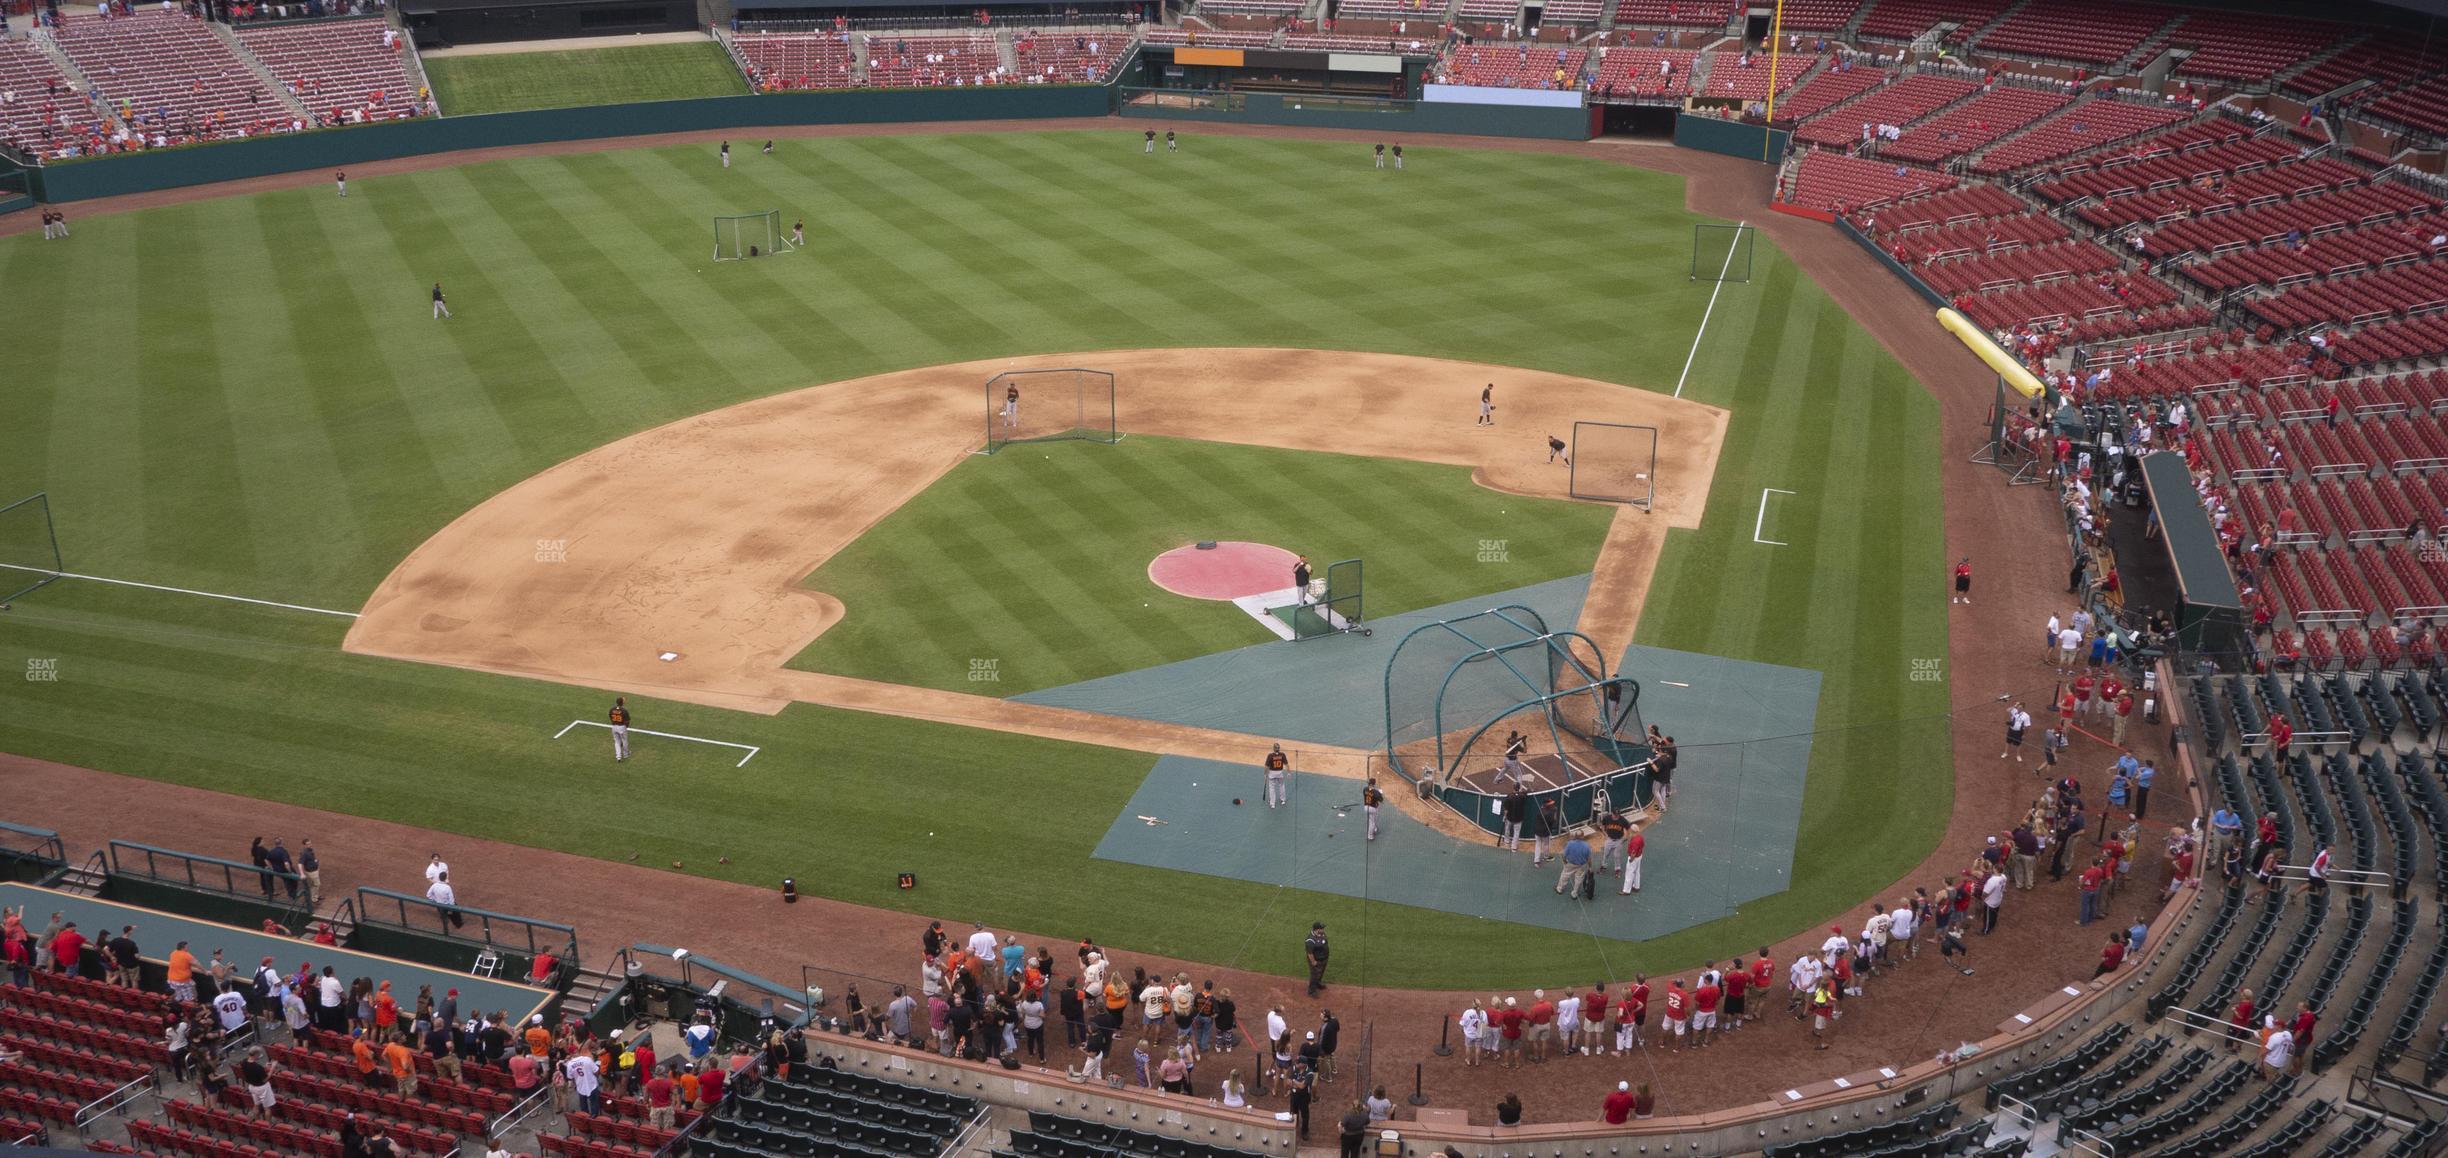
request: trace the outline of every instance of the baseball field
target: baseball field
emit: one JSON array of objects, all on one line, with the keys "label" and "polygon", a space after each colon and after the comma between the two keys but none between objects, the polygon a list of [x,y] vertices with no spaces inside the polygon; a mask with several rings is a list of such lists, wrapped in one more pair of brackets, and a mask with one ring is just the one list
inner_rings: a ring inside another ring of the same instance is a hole
[{"label": "baseball field", "polygon": [[[524,157],[239,196],[80,219],[72,243],[0,238],[0,283],[30,287],[8,319],[9,421],[0,422],[0,501],[45,491],[68,572],[0,616],[0,751],[614,860],[683,861],[683,871],[1034,930],[1281,974],[1298,970],[1294,940],[1250,934],[1293,904],[1274,886],[1102,860],[1092,852],[1157,758],[1140,742],[994,726],[1001,697],[1259,642],[1248,618],[1145,586],[1147,557],[1192,539],[1244,537],[1370,560],[1373,613],[1425,608],[1589,572],[1626,516],[1511,484],[1543,476],[1533,419],[1563,419],[1574,378],[1622,389],[1625,407],[1722,415],[1702,479],[1659,477],[1692,502],[1646,534],[1645,587],[1626,614],[1638,643],[1822,673],[1792,887],[1719,920],[1640,944],[1544,929],[1302,890],[1299,916],[1338,923],[1340,958],[1378,985],[1487,986],[1682,964],[1782,937],[1872,894],[1921,861],[1952,806],[1943,685],[1911,676],[1947,652],[1941,605],[1898,577],[1941,574],[1936,404],[1864,330],[1761,237],[1749,282],[1692,280],[1693,224],[1680,179],[1582,157],[1415,147],[1405,172],[1376,171],[1355,144],[1192,134],[1180,153],[1145,156],[1129,130],[800,138],[722,169],[710,145]],[[1121,368],[1120,441],[971,457],[939,430],[983,433],[982,382],[1003,361],[1099,356]],[[651,639],[709,570],[774,577],[705,617],[672,660],[626,652],[613,679],[536,651],[532,623],[568,625],[573,650]],[[771,209],[808,226],[804,250],[754,261],[710,262],[712,217]],[[641,727],[723,743],[647,743],[624,765],[575,721],[601,719],[610,691],[629,693]],[[792,694],[788,677],[931,689],[928,712],[852,710],[867,701]],[[766,520],[693,555],[657,554],[734,506]],[[532,599],[526,624],[449,613],[513,586]],[[718,660],[777,672],[776,695],[688,674]],[[769,457],[764,494],[724,493],[739,445]],[[1479,387],[1497,378],[1501,435],[1470,442]],[[765,447],[722,440],[766,418],[791,424]],[[1004,677],[983,690],[964,675],[985,654]],[[0,525],[0,550],[21,558],[31,531]],[[900,893],[892,874],[915,866],[928,887]],[[1188,361],[1229,367],[1191,384]],[[437,281],[454,316],[430,315]]]}]

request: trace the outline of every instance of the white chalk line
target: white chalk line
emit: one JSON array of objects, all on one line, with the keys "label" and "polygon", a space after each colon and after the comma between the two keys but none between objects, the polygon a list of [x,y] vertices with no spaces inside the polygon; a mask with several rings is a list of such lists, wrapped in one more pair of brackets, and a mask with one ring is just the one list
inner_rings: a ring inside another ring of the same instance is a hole
[{"label": "white chalk line", "polygon": [[320,608],[262,599],[83,574],[51,571],[47,569],[0,563],[0,568],[56,575],[60,578],[82,580],[118,586],[151,590],[354,619],[359,617],[358,613]]},{"label": "white chalk line", "polygon": [[[734,767],[741,767],[762,750],[759,746],[710,739],[631,727],[630,733],[720,746],[747,751]],[[572,729],[579,726],[588,726],[609,729],[613,726],[607,723],[585,720],[573,720],[551,738],[557,740],[563,737]]]},{"label": "white chalk line", "polygon": [[1763,536],[1765,512],[1768,504],[1768,495],[1773,494],[1784,494],[1791,495],[1797,492],[1773,488],[1763,488],[1758,515],[1755,521],[1754,541],[1764,545],[1790,545],[1781,541],[1766,540]]},{"label": "white chalk line", "polygon": [[[1684,387],[1719,294],[1725,282],[1725,274],[1729,269],[1734,249],[1739,247],[1739,232],[1735,244],[1730,246],[1704,314],[1676,387],[1672,396],[1679,398]],[[1738,230],[1747,227],[1747,218],[1738,223]]]}]

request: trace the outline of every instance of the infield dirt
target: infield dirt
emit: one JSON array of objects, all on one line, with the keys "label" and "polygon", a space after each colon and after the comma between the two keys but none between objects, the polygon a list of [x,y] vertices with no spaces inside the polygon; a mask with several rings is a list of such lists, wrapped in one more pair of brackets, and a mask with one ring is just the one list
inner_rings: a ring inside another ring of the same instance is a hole
[{"label": "infield dirt", "polygon": [[[1117,373],[1121,429],[1139,433],[1470,466],[1479,484],[1512,494],[1567,498],[1568,469],[1548,460],[1547,435],[1569,436],[1575,419],[1647,424],[1660,428],[1655,514],[1622,508],[1599,555],[1582,629],[1603,644],[1628,645],[1668,526],[1697,526],[1726,426],[1724,410],[1616,384],[1498,366],[1381,354],[1277,349],[1197,348],[1060,354],[937,366],[815,386],[684,419],[596,449],[526,480],[462,515],[410,554],[370,597],[344,645],[353,652],[541,678],[765,713],[802,701],[1152,751],[1241,760],[1275,740],[787,669],[785,663],[854,608],[798,584],[821,564],[982,446],[985,416],[980,384],[1002,370],[1085,365]],[[1365,754],[1306,745],[1305,770],[1362,776]],[[1475,425],[1479,387],[1498,385],[1499,426]]]}]

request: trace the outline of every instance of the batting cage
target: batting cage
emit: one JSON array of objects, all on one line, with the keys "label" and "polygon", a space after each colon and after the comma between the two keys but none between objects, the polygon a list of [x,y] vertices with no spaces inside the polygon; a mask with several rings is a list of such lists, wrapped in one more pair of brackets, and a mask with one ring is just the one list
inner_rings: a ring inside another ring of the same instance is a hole
[{"label": "batting cage", "polygon": [[6,603],[31,592],[61,577],[63,567],[45,491],[0,506],[0,603]]},{"label": "batting cage", "polygon": [[1586,421],[1575,421],[1573,431],[1568,492],[1575,498],[1623,503],[1651,511],[1655,496],[1655,465],[1659,430],[1653,426]]},{"label": "batting cage", "polygon": [[1609,808],[1628,810],[1647,806],[1647,749],[1636,681],[1610,675],[1595,642],[1575,631],[1553,631],[1532,608],[1510,605],[1416,628],[1397,643],[1385,673],[1387,760],[1394,771],[1475,823],[1494,832],[1502,824],[1496,806],[1518,780],[1537,802],[1556,798],[1567,824],[1581,824]]},{"label": "batting cage", "polygon": [[1755,227],[1739,224],[1702,223],[1695,225],[1690,278],[1695,281],[1730,282],[1747,282],[1751,280]]},{"label": "batting cage", "polygon": [[1071,439],[1111,443],[1118,441],[1115,374],[1101,370],[1068,368],[1008,371],[992,376],[985,385],[986,425],[985,453],[992,454],[1009,444]]}]

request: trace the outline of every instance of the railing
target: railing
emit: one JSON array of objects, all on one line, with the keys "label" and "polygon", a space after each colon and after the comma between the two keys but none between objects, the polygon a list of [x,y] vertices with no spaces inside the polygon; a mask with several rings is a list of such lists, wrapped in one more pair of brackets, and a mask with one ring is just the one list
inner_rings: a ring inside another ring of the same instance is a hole
[{"label": "railing", "polygon": [[129,1082],[101,1098],[80,1107],[75,1114],[74,1125],[81,1138],[88,1133],[93,1123],[106,1116],[118,1112],[154,1089],[154,1078],[149,1074]]},{"label": "railing", "polygon": [[[422,948],[446,950],[451,966],[468,968],[482,949],[495,948],[523,955],[530,961],[549,953],[558,959],[553,976],[544,980],[555,989],[565,988],[578,969],[579,947],[574,926],[461,905],[444,905],[426,898],[373,887],[360,887],[356,892],[354,941],[384,941],[382,952],[400,956],[400,947],[389,945],[390,935],[416,939]],[[459,922],[474,922],[473,930]]]},{"label": "railing", "polygon": [[[268,911],[279,923],[294,928],[311,915],[303,901],[303,879],[296,871],[286,872],[206,855],[185,852],[114,839],[107,844],[108,876],[122,886],[127,882],[147,883],[233,901],[249,923]],[[229,919],[223,906],[215,906],[214,919]],[[271,890],[276,881],[283,885],[282,892],[296,891],[285,897]],[[155,898],[145,898],[146,903],[161,903]],[[166,907],[179,908],[174,899]]]},{"label": "railing", "polygon": [[61,838],[55,831],[0,821],[0,861],[8,865],[8,878],[38,882],[57,875],[66,869],[68,862]]},{"label": "railing", "polygon": [[550,1100],[551,1086],[547,1083],[540,1083],[536,1091],[525,1099],[516,1103],[500,1117],[487,1123],[487,1134],[498,1137],[507,1135],[517,1123],[530,1116]]}]

